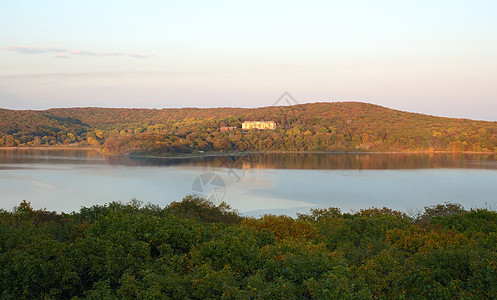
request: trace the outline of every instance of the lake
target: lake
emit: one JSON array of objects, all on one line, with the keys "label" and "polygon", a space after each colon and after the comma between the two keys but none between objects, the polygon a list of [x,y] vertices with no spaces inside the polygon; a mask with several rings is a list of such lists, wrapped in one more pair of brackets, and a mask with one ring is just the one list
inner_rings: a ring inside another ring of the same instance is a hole
[{"label": "lake", "polygon": [[216,203],[224,201],[244,215],[258,216],[266,213],[295,215],[296,212],[306,213],[311,208],[339,207],[343,212],[372,207],[386,207],[407,212],[416,212],[427,206],[446,202],[459,203],[468,208],[497,208],[497,154],[361,153],[296,153],[232,154],[228,156],[185,158],[147,158],[104,155],[96,151],[74,149],[64,150],[0,149],[0,170],[1,208],[10,210],[24,200],[31,202],[33,207],[68,212],[79,210],[81,206],[89,206],[116,201],[128,202],[131,198],[164,206],[173,201],[179,201],[187,194],[201,195]]}]

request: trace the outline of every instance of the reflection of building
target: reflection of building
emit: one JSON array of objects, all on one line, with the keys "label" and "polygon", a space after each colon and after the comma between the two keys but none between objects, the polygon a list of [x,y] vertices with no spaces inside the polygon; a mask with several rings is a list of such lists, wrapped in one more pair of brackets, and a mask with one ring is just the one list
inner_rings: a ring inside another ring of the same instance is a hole
[{"label": "reflection of building", "polygon": [[233,126],[229,126],[227,127],[220,127],[220,131],[222,132],[227,131],[232,131],[237,129],[238,128]]},{"label": "reflection of building", "polygon": [[276,129],[276,123],[273,121],[246,121],[242,123],[242,129],[269,129],[273,130]]}]

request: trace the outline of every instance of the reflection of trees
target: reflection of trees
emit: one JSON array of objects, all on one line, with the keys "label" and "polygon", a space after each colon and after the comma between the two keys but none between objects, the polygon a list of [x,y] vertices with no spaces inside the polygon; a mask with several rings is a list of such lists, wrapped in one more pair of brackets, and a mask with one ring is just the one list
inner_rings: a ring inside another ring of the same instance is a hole
[{"label": "reflection of trees", "polygon": [[70,164],[85,164],[103,162],[104,160],[103,156],[98,152],[94,150],[78,149],[79,148],[69,149],[39,149],[22,148],[18,149],[0,149],[0,164],[23,163],[47,163]]},{"label": "reflection of trees", "polygon": [[300,153],[292,153],[290,154],[262,154],[254,155],[252,168],[298,169],[409,169],[432,168],[496,168],[495,164],[488,164],[487,161],[496,161],[497,155],[467,154],[419,154],[371,153],[367,154],[363,153],[346,153],[334,154],[322,153],[318,154]]},{"label": "reflection of trees", "polygon": [[234,153],[221,156],[160,158],[119,156],[120,155],[102,155],[96,151],[77,149],[43,150],[35,149],[19,149],[15,150],[0,150],[0,164],[25,163],[89,164],[99,164],[141,166],[196,166],[235,169],[331,169],[373,169],[412,169],[435,168],[462,168],[497,169],[497,154],[440,153],[413,153],[409,154],[403,153],[258,153],[254,154]]},{"label": "reflection of trees", "polygon": [[493,169],[497,168],[497,155],[493,154],[427,153],[406,154],[402,153],[268,153],[258,154],[182,159],[147,159],[143,158],[138,161],[150,165],[174,165],[216,167],[221,168],[248,169],[266,168],[271,169],[389,169],[411,169],[434,168],[474,168]]}]

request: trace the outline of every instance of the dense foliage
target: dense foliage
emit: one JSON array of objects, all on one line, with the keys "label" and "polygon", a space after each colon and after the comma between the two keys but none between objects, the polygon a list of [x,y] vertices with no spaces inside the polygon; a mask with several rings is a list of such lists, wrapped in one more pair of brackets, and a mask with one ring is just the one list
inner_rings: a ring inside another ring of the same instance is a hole
[{"label": "dense foliage", "polygon": [[[436,117],[398,111],[370,104],[355,102],[335,102],[258,108],[254,109],[232,108],[215,108],[205,109],[191,108],[155,110],[151,109],[71,108],[40,111],[22,111],[0,110],[0,146],[30,146],[72,144],[96,147],[108,152],[161,154],[166,153],[191,153],[201,151],[327,151],[358,150],[395,151],[416,150],[497,152],[497,123]],[[241,127],[242,122],[250,120],[271,120],[277,122],[277,129],[273,131],[248,130],[220,131],[223,126]]]},{"label": "dense foliage", "polygon": [[335,208],[311,210],[309,214],[293,217],[268,215],[260,218],[243,218],[225,206],[217,207],[204,200],[189,196],[183,200],[162,208],[133,201],[127,204],[115,203],[87,208],[70,214],[60,214],[31,208],[25,201],[11,211],[0,211],[0,298],[5,299],[83,298],[96,299],[129,298],[161,299],[170,298],[210,299],[221,298],[233,299],[390,298],[476,299],[497,297],[497,213],[484,209],[466,211],[460,205],[450,204],[429,207],[415,219],[400,212],[385,209],[368,209],[353,213],[343,213]]}]

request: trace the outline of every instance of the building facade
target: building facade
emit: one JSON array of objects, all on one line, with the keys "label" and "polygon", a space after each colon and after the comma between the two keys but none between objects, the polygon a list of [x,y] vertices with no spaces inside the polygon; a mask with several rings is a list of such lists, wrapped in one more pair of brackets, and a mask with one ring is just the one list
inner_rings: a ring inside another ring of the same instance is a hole
[{"label": "building facade", "polygon": [[276,123],[273,121],[246,121],[242,123],[242,129],[257,129],[268,130],[266,129],[275,130],[276,128]]},{"label": "building facade", "polygon": [[231,126],[226,126],[224,127],[220,127],[220,131],[223,132],[228,131],[232,131],[237,130],[237,127]]}]

